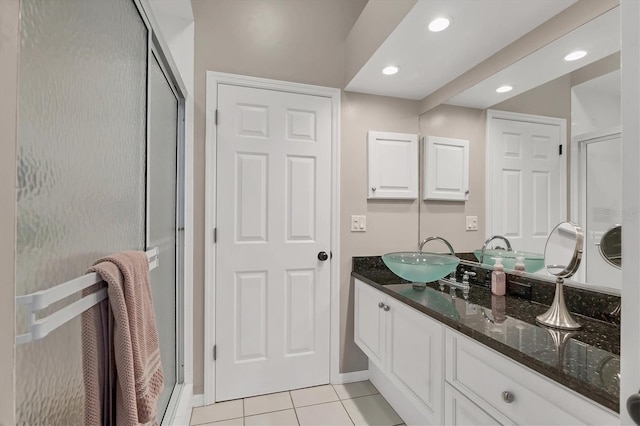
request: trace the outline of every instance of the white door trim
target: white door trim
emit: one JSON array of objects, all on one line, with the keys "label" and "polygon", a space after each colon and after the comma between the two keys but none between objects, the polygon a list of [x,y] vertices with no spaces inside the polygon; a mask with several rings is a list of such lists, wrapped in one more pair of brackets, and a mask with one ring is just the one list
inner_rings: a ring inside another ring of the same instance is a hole
[{"label": "white door trim", "polygon": [[576,223],[586,223],[586,204],[584,186],[580,184],[586,176],[586,171],[581,169],[580,164],[584,164],[585,152],[585,145],[590,142],[595,142],[602,139],[607,139],[615,135],[621,136],[622,127],[618,126],[609,129],[593,132],[572,137],[571,152],[571,182],[570,201],[571,209],[570,220]]},{"label": "white door trim", "polygon": [[[494,110],[487,110],[486,121],[485,147],[486,155],[485,190],[485,221],[486,237],[488,238],[494,234],[492,228],[492,205],[493,197],[492,174],[495,152],[493,144],[490,143],[491,125],[493,119],[501,119],[542,124],[556,125],[560,127],[560,142],[563,147],[563,154],[568,156],[566,138],[566,120],[561,118],[551,117]],[[566,182],[567,176],[567,163],[565,160],[561,165],[560,175],[562,180],[560,188],[561,198],[563,201],[562,209],[565,213],[564,216],[568,218],[568,213],[566,208],[567,186]]]},{"label": "white door trim", "polygon": [[216,248],[212,238],[216,224],[216,165],[217,131],[214,119],[216,113],[218,85],[223,84],[326,97],[331,99],[332,142],[331,147],[331,238],[330,249],[334,260],[331,264],[331,279],[330,370],[331,381],[335,383],[340,379],[339,362],[340,282],[340,102],[341,89],[246,76],[207,71],[206,75],[205,150],[205,261],[204,346],[204,405],[215,403],[215,363],[212,352],[216,341],[215,330],[215,270]]},{"label": "white door trim", "polygon": [[[572,138],[571,149],[571,163],[570,172],[571,176],[570,180],[571,184],[570,197],[570,220],[575,223],[584,225],[583,228],[586,229],[586,187],[583,183],[586,179],[586,170],[582,165],[586,164],[586,145],[590,143],[610,139],[616,136],[621,137],[621,126],[608,129],[592,132],[586,134],[578,135]],[[573,278],[574,281],[578,281],[582,283],[586,283],[586,267],[581,267]],[[598,289],[598,291],[618,293],[615,290],[607,287],[594,286],[588,288]],[[584,266],[586,257],[582,257]]]}]

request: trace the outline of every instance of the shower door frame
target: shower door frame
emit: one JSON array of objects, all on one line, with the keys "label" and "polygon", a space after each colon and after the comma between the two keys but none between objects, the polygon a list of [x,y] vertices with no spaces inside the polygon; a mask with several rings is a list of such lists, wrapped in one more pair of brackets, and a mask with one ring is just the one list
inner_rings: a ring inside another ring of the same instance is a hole
[{"label": "shower door frame", "polygon": [[[583,229],[587,231],[587,211],[586,188],[585,182],[586,178],[586,149],[588,144],[592,143],[596,143],[611,139],[616,136],[622,138],[622,129],[619,125],[608,129],[577,135],[572,138],[571,151],[571,163],[570,168],[571,172],[570,181],[571,179],[570,217],[573,222],[579,224],[584,224]],[[620,294],[621,290],[596,284],[588,283],[586,288],[606,293]],[[573,280],[582,283],[587,283],[586,276],[586,265],[583,261],[583,266],[580,267]]]},{"label": "shower door frame", "polygon": [[[178,103],[177,153],[176,210],[176,279],[176,382],[168,404],[162,418],[162,424],[170,424],[178,412],[181,401],[185,398],[192,399],[189,391],[185,396],[185,366],[186,362],[185,351],[185,346],[192,343],[184,341],[189,334],[185,328],[186,301],[184,292],[185,280],[184,256],[185,252],[185,113],[187,93],[186,86],[174,61],[167,43],[153,14],[149,0],[133,0],[148,31],[147,70],[147,114],[146,151],[147,161],[151,146],[149,126],[150,120],[150,109],[149,72],[151,61],[155,57]],[[146,215],[145,222],[148,230],[150,214],[149,186],[150,173],[147,165],[146,200]],[[148,244],[148,232],[145,232],[145,244]],[[162,262],[162,253],[159,253],[159,261]]]}]

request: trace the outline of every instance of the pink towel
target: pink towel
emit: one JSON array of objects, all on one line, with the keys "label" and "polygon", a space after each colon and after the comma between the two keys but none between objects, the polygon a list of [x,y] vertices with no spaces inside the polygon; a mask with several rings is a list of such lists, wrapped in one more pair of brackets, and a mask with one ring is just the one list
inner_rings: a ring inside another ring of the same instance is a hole
[{"label": "pink towel", "polygon": [[85,425],[113,424],[122,425],[157,424],[156,406],[158,398],[163,389],[163,374],[160,357],[158,336],[150,289],[148,260],[145,253],[130,251],[111,255],[96,262],[89,272],[97,272],[107,284],[111,315],[107,315],[105,307],[98,305],[82,314],[83,368],[85,388]]}]

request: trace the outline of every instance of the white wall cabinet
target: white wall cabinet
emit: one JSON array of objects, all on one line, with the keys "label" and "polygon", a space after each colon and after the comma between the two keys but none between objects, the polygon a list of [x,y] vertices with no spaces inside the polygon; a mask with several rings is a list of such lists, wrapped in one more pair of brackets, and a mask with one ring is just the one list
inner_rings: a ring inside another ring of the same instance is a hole
[{"label": "white wall cabinet", "polygon": [[409,134],[369,131],[367,135],[368,151],[368,199],[416,199],[418,195],[418,144],[417,135]]},{"label": "white wall cabinet", "polygon": [[371,380],[403,419],[409,424],[484,425],[504,424],[529,425],[608,425],[619,424],[619,415],[484,345],[454,330],[366,284],[355,279],[355,342],[370,359]]},{"label": "white wall cabinet", "polygon": [[442,424],[442,388],[444,381],[443,346],[444,333],[442,324],[390,297],[368,285],[355,280],[355,341],[370,359],[383,373],[403,396],[411,402],[429,424],[437,425]]},{"label": "white wall cabinet", "polygon": [[469,141],[465,140],[431,136],[425,136],[424,141],[424,149],[423,200],[465,201],[468,199],[469,190]]}]

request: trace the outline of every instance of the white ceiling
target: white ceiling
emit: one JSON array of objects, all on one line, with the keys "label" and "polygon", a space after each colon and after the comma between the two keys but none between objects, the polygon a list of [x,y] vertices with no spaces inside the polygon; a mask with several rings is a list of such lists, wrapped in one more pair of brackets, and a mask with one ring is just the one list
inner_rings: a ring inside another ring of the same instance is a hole
[{"label": "white ceiling", "polygon": [[[476,65],[577,1],[574,0],[418,0],[415,6],[372,56],[364,66],[348,84],[344,90],[411,99],[421,99]],[[443,14],[453,19],[449,29],[438,33],[429,32],[426,27],[431,20]],[[394,64],[400,67],[400,72],[392,76],[386,76],[381,73],[383,67]]]},{"label": "white ceiling", "polygon": [[[573,71],[616,52],[620,50],[619,6],[608,12],[589,22],[526,57],[447,101],[446,104],[484,109]],[[562,60],[565,55],[576,50],[584,50],[588,52],[587,56],[582,59],[570,62]],[[510,85],[515,88],[507,93],[497,93],[495,89],[506,84]]]}]

